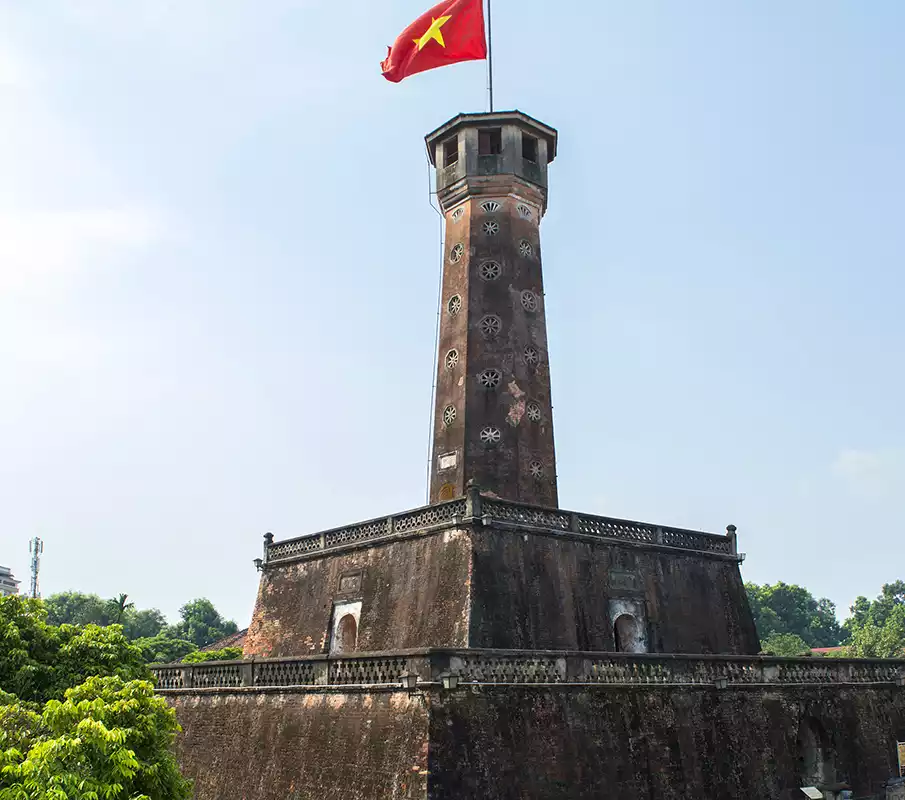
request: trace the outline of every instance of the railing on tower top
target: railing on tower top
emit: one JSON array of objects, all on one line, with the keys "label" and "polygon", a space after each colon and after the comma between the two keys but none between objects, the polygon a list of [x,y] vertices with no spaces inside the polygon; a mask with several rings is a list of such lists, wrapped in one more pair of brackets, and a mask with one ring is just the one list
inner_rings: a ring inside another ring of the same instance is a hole
[{"label": "railing on tower top", "polygon": [[471,490],[466,497],[417,509],[393,516],[380,518],[277,542],[268,539],[265,549],[265,564],[311,555],[338,547],[376,541],[404,534],[408,535],[456,526],[464,522],[475,522],[488,526],[537,530],[541,532],[604,540],[611,540],[731,556],[737,556],[735,527],[729,526],[727,535],[715,534],[521,504],[482,495]]},{"label": "railing on tower top", "polygon": [[408,676],[426,684],[439,682],[444,675],[455,674],[460,684],[589,684],[619,686],[714,686],[723,688],[765,685],[905,685],[905,661],[873,659],[787,658],[749,656],[592,653],[576,652],[428,649],[366,654],[164,665],[152,666],[159,691],[342,686],[397,686]]}]

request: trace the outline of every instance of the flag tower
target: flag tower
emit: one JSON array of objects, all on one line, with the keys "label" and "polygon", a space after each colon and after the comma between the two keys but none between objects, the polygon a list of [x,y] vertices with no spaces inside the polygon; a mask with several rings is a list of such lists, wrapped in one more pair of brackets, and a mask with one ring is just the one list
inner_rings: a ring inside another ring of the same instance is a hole
[{"label": "flag tower", "polygon": [[469,485],[505,499],[546,506],[557,506],[556,468],[539,226],[547,205],[547,167],[556,155],[557,131],[518,111],[490,114],[460,114],[425,137],[429,155],[436,170],[436,193],[445,218],[445,232],[430,490],[431,503],[462,496]]}]

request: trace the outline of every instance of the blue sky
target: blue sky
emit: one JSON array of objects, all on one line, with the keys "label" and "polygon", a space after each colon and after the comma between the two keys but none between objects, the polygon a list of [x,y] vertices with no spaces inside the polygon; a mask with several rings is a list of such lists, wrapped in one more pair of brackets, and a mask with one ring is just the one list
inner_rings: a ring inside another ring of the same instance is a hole
[{"label": "blue sky", "polygon": [[[485,110],[483,63],[464,64],[388,84],[377,67],[394,36],[427,6],[418,0],[339,4],[316,0],[32,3],[0,0],[0,561],[26,578],[30,536],[45,537],[42,589],[130,594],[139,606],[156,606],[171,615],[191,597],[207,596],[243,625],[251,615],[262,532],[287,537],[420,505],[424,499],[439,243],[438,219],[430,207],[423,135],[459,111]],[[744,2],[550,3],[494,0],[497,107],[522,110],[560,129],[560,151],[551,171],[550,207],[542,229],[561,504],[566,508],[715,531],[737,524],[746,580],[798,582],[846,609],[853,599],[901,576],[905,449],[902,298],[905,294],[903,31],[905,8],[900,2]]]}]

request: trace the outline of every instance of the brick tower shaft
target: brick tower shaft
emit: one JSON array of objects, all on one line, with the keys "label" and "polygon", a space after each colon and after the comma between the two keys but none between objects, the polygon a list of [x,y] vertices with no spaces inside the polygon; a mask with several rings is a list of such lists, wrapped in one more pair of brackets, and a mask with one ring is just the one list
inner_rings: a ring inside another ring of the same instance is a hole
[{"label": "brick tower shaft", "polygon": [[433,503],[463,495],[470,481],[486,493],[521,502],[556,507],[558,502],[539,226],[547,201],[547,167],[556,153],[557,131],[519,112],[459,115],[426,137],[429,155],[436,169],[438,199],[445,216],[445,244],[430,498]]}]

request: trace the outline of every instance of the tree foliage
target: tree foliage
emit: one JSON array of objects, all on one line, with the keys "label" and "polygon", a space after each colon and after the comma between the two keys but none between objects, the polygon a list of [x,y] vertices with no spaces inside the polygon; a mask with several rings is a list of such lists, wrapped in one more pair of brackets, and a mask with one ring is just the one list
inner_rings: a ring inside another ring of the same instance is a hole
[{"label": "tree foliage", "polygon": [[219,661],[238,660],[242,658],[243,650],[239,647],[228,647],[217,650],[197,651],[189,653],[182,659],[182,663],[197,663],[209,661]]},{"label": "tree foliage", "polygon": [[[127,640],[120,625],[49,625],[47,607],[39,600],[13,596],[0,598],[0,695],[0,800],[189,800],[191,786],[180,776],[171,748],[178,728],[174,712],[154,692],[140,649]],[[121,597],[119,607],[124,611],[128,601]]]},{"label": "tree foliage", "polygon": [[135,645],[140,648],[145,662],[149,664],[159,664],[180,661],[189,654],[196,652],[197,648],[194,643],[172,637],[167,632],[154,637],[135,640]]},{"label": "tree foliage", "polygon": [[238,631],[238,627],[234,621],[224,620],[211,601],[205,598],[199,598],[184,605],[180,610],[181,621],[173,627],[173,637],[191,642],[200,649]]},{"label": "tree foliage", "polygon": [[70,624],[81,625],[92,624],[103,626],[114,624],[121,624],[128,639],[150,638],[158,635],[168,626],[165,617],[158,609],[150,609],[138,610],[128,599],[128,595],[123,594],[105,601],[97,595],[70,591],[50,595],[45,601],[48,611],[48,622],[53,625]]},{"label": "tree foliage", "polygon": [[851,609],[852,615],[846,622],[844,627],[848,637],[849,649],[853,656],[889,658],[905,656],[905,582],[898,580],[892,583],[884,585],[880,594],[875,601],[869,601],[863,597],[858,597]]},{"label": "tree foliage", "polygon": [[234,621],[225,620],[209,599],[201,598],[189,602],[180,609],[180,620],[174,625],[168,625],[164,615],[157,609],[137,609],[125,593],[107,600],[93,594],[68,591],[49,596],[45,602],[48,614],[47,622],[52,625],[95,625],[100,626],[121,625],[126,638],[133,641],[141,650],[147,663],[163,663],[177,661],[201,647],[205,647],[237,631],[238,627]]},{"label": "tree foliage", "polygon": [[47,624],[47,613],[42,601],[18,596],[0,597],[0,686],[25,701],[44,702],[51,699],[62,699],[66,689],[79,684],[89,677],[118,675],[126,680],[150,678],[140,649],[126,639],[120,626],[68,625],[55,626]]},{"label": "tree foliage", "polygon": [[51,700],[38,712],[24,704],[7,700],[0,712],[0,800],[189,800],[192,786],[180,774],[171,748],[178,729],[175,713],[162,698],[155,696],[151,683],[144,681],[125,682],[119,677],[94,677],[66,691],[64,701]]},{"label": "tree foliage", "polygon": [[835,605],[826,598],[817,599],[805,588],[779,582],[773,585],[746,583],[746,591],[761,641],[767,640],[777,634],[792,634],[802,639],[808,648],[836,646],[840,641],[842,633],[835,611]]},{"label": "tree foliage", "polygon": [[806,642],[798,635],[790,633],[775,633],[761,641],[761,648],[763,652],[772,654],[778,656],[788,656],[792,657],[810,653],[810,649]]}]

